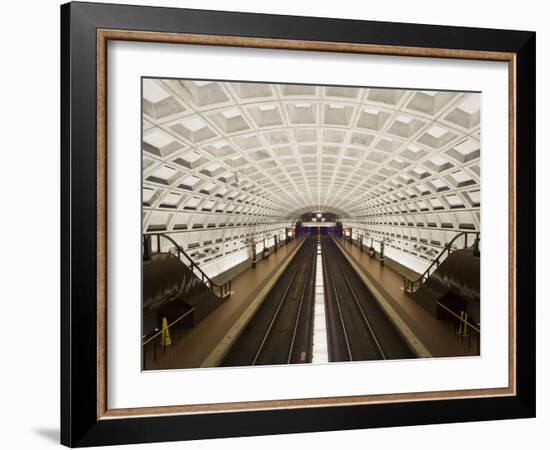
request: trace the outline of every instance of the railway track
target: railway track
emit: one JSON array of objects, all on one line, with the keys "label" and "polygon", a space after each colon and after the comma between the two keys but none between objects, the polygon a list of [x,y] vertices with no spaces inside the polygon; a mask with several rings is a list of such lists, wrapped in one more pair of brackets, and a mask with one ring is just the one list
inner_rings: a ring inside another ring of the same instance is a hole
[{"label": "railway track", "polygon": [[415,358],[414,354],[378,304],[372,294],[355,272],[331,238],[325,235],[322,240],[322,246],[324,265],[325,291],[325,305],[326,309],[329,352],[329,361],[355,361]]},{"label": "railway track", "polygon": [[314,238],[309,236],[284,272],[223,360],[220,366],[242,366],[305,363],[311,362],[311,356],[312,326],[313,322],[312,313],[314,295],[316,248],[316,242]]}]

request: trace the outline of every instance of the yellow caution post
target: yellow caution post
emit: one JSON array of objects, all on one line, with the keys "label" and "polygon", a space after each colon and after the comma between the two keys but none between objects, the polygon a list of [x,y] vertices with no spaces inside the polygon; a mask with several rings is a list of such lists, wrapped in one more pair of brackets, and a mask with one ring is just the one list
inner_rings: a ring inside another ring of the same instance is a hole
[{"label": "yellow caution post", "polygon": [[162,328],[161,343],[164,347],[169,346],[172,344],[172,343],[167,322],[167,319],[164,317],[162,321]]},{"label": "yellow caution post", "polygon": [[464,317],[464,322],[462,336],[468,336],[468,329],[467,325],[468,319],[468,314],[469,313],[465,312]]},{"label": "yellow caution post", "polygon": [[464,316],[464,312],[465,311],[461,310],[459,326],[458,328],[457,335],[462,335],[462,331]]}]

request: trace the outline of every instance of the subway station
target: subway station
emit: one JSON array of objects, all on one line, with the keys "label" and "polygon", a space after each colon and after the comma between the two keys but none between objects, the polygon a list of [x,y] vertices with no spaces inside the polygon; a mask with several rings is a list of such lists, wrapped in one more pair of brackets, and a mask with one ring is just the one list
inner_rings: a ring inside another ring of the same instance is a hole
[{"label": "subway station", "polygon": [[480,354],[480,246],[480,94],[471,92],[429,91],[359,87],[276,84],[201,80],[144,78],[142,89],[142,370],[156,370],[266,365],[342,363],[360,361],[476,356]]}]

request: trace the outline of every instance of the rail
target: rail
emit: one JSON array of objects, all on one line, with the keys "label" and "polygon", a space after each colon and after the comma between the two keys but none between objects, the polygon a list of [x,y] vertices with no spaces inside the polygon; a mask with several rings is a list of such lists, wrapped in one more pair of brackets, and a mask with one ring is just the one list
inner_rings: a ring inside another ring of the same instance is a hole
[{"label": "rail", "polygon": [[351,293],[353,298],[364,324],[365,324],[372,339],[374,345],[377,351],[383,359],[387,359],[385,354],[378,339],[364,310],[360,303],[356,293],[349,280],[345,272],[342,268],[342,266],[339,266],[342,275],[346,285]]},{"label": "rail", "polygon": [[152,251],[152,244],[153,238],[156,238],[156,244],[157,253],[161,253],[161,238],[168,240],[176,249],[178,258],[197,276],[200,278],[204,285],[206,285],[213,294],[222,299],[231,295],[231,279],[221,284],[214,282],[193,260],[174,239],[167,235],[162,233],[155,233],[151,234],[143,234],[143,259],[149,259]]},{"label": "rail", "polygon": [[[337,266],[346,286],[350,292],[360,316],[375,349],[378,354],[384,360],[388,358],[383,350],[379,340],[376,335],[372,326],[358,298],[357,294],[343,268],[339,263]],[[333,276],[331,271],[327,269],[327,271],[330,275],[331,281],[336,298],[337,298],[337,291]],[[351,360],[353,360],[350,349],[348,337],[346,335],[346,341]],[[343,324],[343,317],[338,299],[338,307],[342,322]],[[325,248],[325,255],[329,250]],[[333,250],[337,251],[333,246]]]},{"label": "rail", "polygon": [[314,269],[316,262],[317,255],[316,250],[316,244],[314,244],[312,254],[312,261],[308,268],[308,269],[303,285],[302,291],[300,296],[300,300],[295,322],[289,351],[287,360],[287,364],[290,364],[294,350],[294,346],[296,341],[303,303],[308,287],[312,281],[312,276],[314,281],[315,274]]},{"label": "rail", "polygon": [[[299,267],[306,257],[305,248],[301,249],[302,253],[298,264],[296,270],[292,274],[291,278],[287,285],[279,303],[260,344],[256,352],[251,365],[256,365],[260,357],[263,352],[272,330],[279,316],[279,313],[283,305],[287,301],[288,294],[299,271]],[[291,341],[291,348],[288,354],[292,354],[292,347],[294,343]],[[289,363],[288,359],[286,363]]]},{"label": "rail", "polygon": [[479,232],[464,231],[455,235],[451,241],[447,243],[443,249],[439,254],[432,262],[422,275],[417,279],[413,280],[405,276],[404,279],[404,292],[411,294],[417,291],[420,287],[439,267],[443,260],[451,254],[457,247],[453,247],[453,243],[463,236],[464,238],[464,249],[468,249],[468,236],[474,234],[475,238],[473,243],[474,247],[474,253],[479,253],[479,241],[480,239]]},{"label": "rail", "polygon": [[[353,361],[353,355],[351,349],[350,342],[347,329],[343,317],[342,309],[339,298],[338,291],[335,284],[332,272],[328,269],[328,265],[324,263],[323,269],[325,278],[329,281],[329,286],[332,287],[332,293],[335,305],[338,312],[339,321],[343,336],[346,347],[346,352],[349,358],[349,361]],[[323,257],[324,261],[327,261],[327,249],[324,247],[322,247]],[[331,336],[329,332],[329,346],[333,348],[331,348],[331,352],[333,351],[334,345],[331,341]],[[333,359],[335,357],[331,355]]]}]

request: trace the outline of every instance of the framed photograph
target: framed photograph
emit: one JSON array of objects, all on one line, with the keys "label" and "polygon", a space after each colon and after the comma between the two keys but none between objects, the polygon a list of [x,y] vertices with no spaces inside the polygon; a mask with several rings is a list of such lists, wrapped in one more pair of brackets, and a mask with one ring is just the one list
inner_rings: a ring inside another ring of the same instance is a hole
[{"label": "framed photograph", "polygon": [[71,3],[61,6],[62,275],[61,322],[61,442],[72,447],[535,417],[535,32],[85,3]]}]

